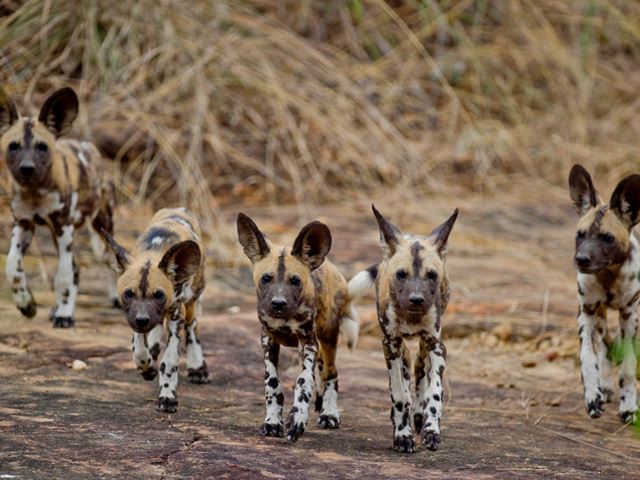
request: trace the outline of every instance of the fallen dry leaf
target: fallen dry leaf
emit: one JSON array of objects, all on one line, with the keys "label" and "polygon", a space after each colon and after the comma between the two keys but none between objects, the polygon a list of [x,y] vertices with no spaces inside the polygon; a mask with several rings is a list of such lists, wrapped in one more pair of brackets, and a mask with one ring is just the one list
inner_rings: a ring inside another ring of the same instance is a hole
[{"label": "fallen dry leaf", "polygon": [[544,403],[549,406],[555,407],[560,406],[562,402],[562,398],[560,397],[553,397],[555,398],[547,399],[546,399]]}]

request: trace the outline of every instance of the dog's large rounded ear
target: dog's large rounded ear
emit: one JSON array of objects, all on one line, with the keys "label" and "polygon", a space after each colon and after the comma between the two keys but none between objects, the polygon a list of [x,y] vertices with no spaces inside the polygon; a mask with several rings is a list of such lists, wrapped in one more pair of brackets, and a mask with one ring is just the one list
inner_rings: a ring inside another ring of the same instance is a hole
[{"label": "dog's large rounded ear", "polygon": [[378,223],[380,232],[380,244],[388,257],[393,256],[397,249],[402,235],[399,229],[385,219],[373,204],[372,209]]},{"label": "dog's large rounded ear", "polygon": [[55,92],[47,98],[40,111],[38,118],[56,138],[64,135],[69,132],[79,110],[79,101],[77,96],[73,89],[66,87]]},{"label": "dog's large rounded ear", "polygon": [[237,232],[239,241],[243,248],[244,252],[253,264],[264,258],[269,254],[270,248],[266,239],[253,220],[243,213],[239,213],[237,217]]},{"label": "dog's large rounded ear", "polygon": [[570,195],[577,213],[581,216],[585,214],[590,208],[595,207],[598,203],[598,195],[595,189],[590,175],[585,168],[576,163],[571,169],[569,177],[569,183]]},{"label": "dog's large rounded ear", "polygon": [[318,221],[314,221],[302,228],[295,240],[291,252],[291,254],[305,264],[312,270],[318,268],[324,261],[331,248],[332,242],[332,238],[329,228],[324,224]]},{"label": "dog's large rounded ear", "polygon": [[434,229],[429,236],[432,243],[437,249],[440,257],[444,257],[446,254],[448,238],[457,218],[459,212],[457,208],[456,208],[453,213],[445,222]]},{"label": "dog's large rounded ear", "polygon": [[0,136],[4,134],[18,119],[18,115],[16,107],[14,102],[0,86]]},{"label": "dog's large rounded ear", "polygon": [[131,257],[128,251],[114,240],[112,236],[108,232],[103,229],[100,230],[101,235],[113,253],[116,261],[115,263],[112,263],[112,269],[120,276],[128,267],[131,262]]},{"label": "dog's large rounded ear", "polygon": [[165,272],[175,284],[183,283],[196,273],[200,265],[202,258],[202,254],[200,248],[196,242],[191,240],[186,240],[175,244],[167,251],[158,265],[158,268]]},{"label": "dog's large rounded ear", "polygon": [[634,174],[623,179],[617,186],[612,195],[610,202],[610,208],[622,222],[626,226],[630,229],[637,224],[640,219],[640,175]]}]

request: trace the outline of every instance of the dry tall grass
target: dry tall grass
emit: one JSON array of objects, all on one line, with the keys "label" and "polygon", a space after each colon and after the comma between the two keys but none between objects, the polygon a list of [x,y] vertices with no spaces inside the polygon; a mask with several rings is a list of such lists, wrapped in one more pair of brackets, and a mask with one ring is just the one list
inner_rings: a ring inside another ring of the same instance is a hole
[{"label": "dry tall grass", "polygon": [[238,0],[216,1],[164,0],[117,1],[5,0],[0,5],[0,82],[28,106],[38,105],[44,92],[67,83],[77,87],[85,105],[77,129],[96,140],[115,156],[114,171],[122,196],[136,203],[146,198],[158,204],[168,200],[190,203],[214,223],[216,202],[241,200],[256,203],[333,201],[390,187],[396,192],[439,192],[501,188],[534,178],[560,186],[571,162],[581,162],[612,179],[638,168],[640,128],[640,2],[616,0],[395,0],[387,2],[380,0]]}]

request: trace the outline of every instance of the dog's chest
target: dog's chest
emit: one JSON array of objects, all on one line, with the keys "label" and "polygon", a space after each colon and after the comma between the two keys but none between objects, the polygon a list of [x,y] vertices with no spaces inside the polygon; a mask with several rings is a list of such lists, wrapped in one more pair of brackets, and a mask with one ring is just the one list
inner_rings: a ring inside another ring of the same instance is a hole
[{"label": "dog's chest", "polygon": [[268,332],[274,336],[287,338],[291,336],[296,337],[300,335],[306,336],[313,331],[314,315],[313,309],[303,305],[298,311],[298,315],[292,318],[281,318],[270,316],[265,313],[260,313],[259,317],[261,322]]},{"label": "dog's chest", "polygon": [[582,292],[581,299],[582,303],[589,305],[595,304],[599,302],[613,309],[622,309],[630,307],[633,303],[637,301],[640,290],[640,251],[636,240],[632,237],[633,248],[630,257],[621,267],[618,273],[613,277],[609,278],[605,275],[584,274],[578,273],[578,283],[579,287]]},{"label": "dog's chest", "polygon": [[15,218],[19,220],[47,219],[52,214],[65,210],[66,203],[59,191],[49,191],[44,189],[33,192],[19,191],[15,193],[12,199],[12,211]]},{"label": "dog's chest", "polygon": [[401,337],[409,338],[424,333],[432,333],[437,330],[436,325],[438,323],[436,307],[434,306],[421,318],[414,321],[409,321],[397,313],[393,306],[389,304],[381,321],[381,326],[387,336],[394,338]]}]

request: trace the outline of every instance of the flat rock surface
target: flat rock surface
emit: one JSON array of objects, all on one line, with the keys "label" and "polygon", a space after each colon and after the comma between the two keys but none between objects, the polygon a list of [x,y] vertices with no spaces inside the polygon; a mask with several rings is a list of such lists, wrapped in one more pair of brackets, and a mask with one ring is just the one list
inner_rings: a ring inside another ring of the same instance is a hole
[{"label": "flat rock surface", "polygon": [[[84,240],[79,241],[80,261],[83,265],[76,327],[66,330],[53,329],[46,317],[53,298],[50,285],[56,262],[45,234],[38,236],[37,251],[26,264],[40,308],[35,320],[22,319],[11,302],[8,284],[0,282],[0,478],[29,479],[145,478],[156,479],[231,478],[473,478],[636,478],[640,469],[640,436],[618,421],[615,404],[609,404],[603,418],[590,420],[583,409],[575,332],[575,283],[571,267],[573,217],[568,209],[534,208],[524,203],[502,213],[500,203],[483,202],[482,209],[461,201],[461,227],[451,236],[450,267],[454,287],[452,303],[443,323],[448,355],[442,448],[435,453],[422,448],[412,455],[396,453],[392,448],[387,379],[371,299],[364,299],[360,308],[363,333],[356,351],[339,350],[341,429],[330,431],[320,429],[312,412],[305,436],[297,443],[258,436],[263,416],[263,367],[250,276],[245,262],[223,266],[214,252],[201,327],[202,343],[213,381],[208,385],[190,385],[182,362],[177,414],[168,415],[155,412],[156,382],[146,382],[136,373],[130,354],[130,333],[120,312],[105,307],[104,267],[93,264]],[[334,260],[349,275],[379,258],[375,225],[363,204],[364,215],[345,214],[343,225],[331,225],[338,212],[319,210],[318,215],[334,228]],[[404,212],[396,222],[405,229],[428,230],[446,218],[450,206],[437,204],[427,213]],[[293,210],[280,215],[264,212],[264,228],[275,237],[293,238],[298,221]],[[295,351],[283,349],[280,370],[288,406],[290,402],[297,371]],[[85,369],[75,370],[70,367],[76,358],[88,363]],[[2,225],[3,239],[8,239],[9,224]],[[124,234],[133,238],[136,225]],[[6,240],[0,246],[6,252]]]}]

